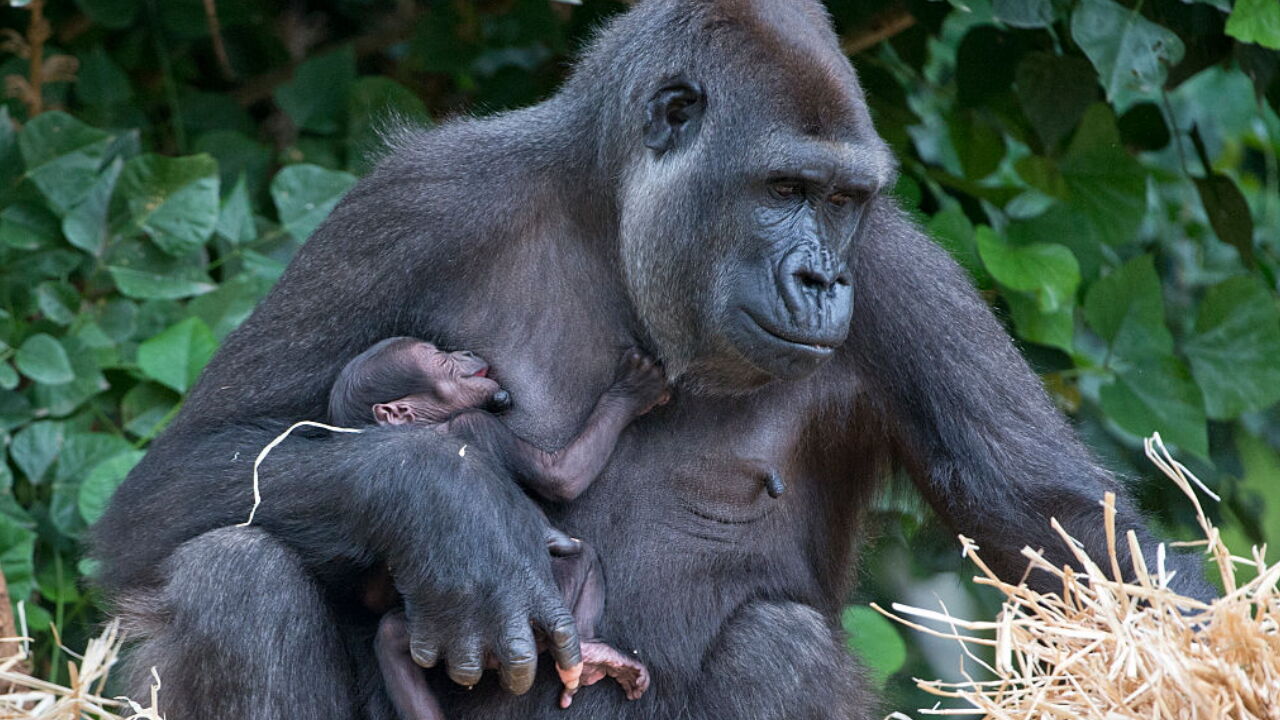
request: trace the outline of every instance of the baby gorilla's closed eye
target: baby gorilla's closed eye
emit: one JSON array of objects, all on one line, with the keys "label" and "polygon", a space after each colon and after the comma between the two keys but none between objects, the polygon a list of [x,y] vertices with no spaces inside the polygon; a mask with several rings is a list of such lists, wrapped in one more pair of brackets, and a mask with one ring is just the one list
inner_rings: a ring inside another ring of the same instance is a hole
[{"label": "baby gorilla's closed eye", "polygon": [[[330,393],[331,422],[343,425],[425,425],[485,454],[527,488],[552,501],[571,501],[585,490],[605,466],[620,434],[633,419],[669,399],[669,390],[661,364],[635,347],[627,351],[620,361],[612,384],[599,400],[581,432],[561,450],[546,452],[512,433],[492,412],[511,407],[511,395],[489,377],[489,364],[468,350],[448,353],[425,341],[400,337],[381,341],[355,358],[342,370]],[[567,708],[580,685],[590,685],[607,676],[617,680],[630,700],[638,699],[648,687],[650,675],[642,663],[595,638],[595,629],[604,609],[603,575],[596,552],[583,542],[566,546],[564,535],[546,524],[546,535],[558,586],[573,614],[581,640],[582,675],[560,668],[565,684],[560,703]],[[442,712],[412,655],[403,613],[392,608],[400,603],[385,567],[370,580],[364,598],[384,598],[369,609],[385,613],[375,640],[375,651],[388,692],[403,720],[442,720]]]}]

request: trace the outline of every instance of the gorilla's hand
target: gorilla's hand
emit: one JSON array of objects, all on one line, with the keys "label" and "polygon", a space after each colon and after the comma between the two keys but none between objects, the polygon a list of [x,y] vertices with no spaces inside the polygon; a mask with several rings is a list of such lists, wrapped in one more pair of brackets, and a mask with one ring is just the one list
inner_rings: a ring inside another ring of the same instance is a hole
[{"label": "gorilla's hand", "polygon": [[423,477],[408,507],[391,512],[404,523],[388,523],[382,534],[397,588],[404,597],[411,656],[419,665],[430,668],[443,660],[451,679],[468,687],[478,682],[489,657],[497,661],[502,687],[517,694],[527,692],[534,680],[538,653],[535,632],[544,636],[563,679],[576,686],[582,667],[576,624],[553,579],[548,550],[571,554],[576,544],[551,530],[542,514],[517,485],[475,456],[420,451],[407,464],[432,465],[430,477]]},{"label": "gorilla's hand", "polygon": [[632,347],[624,353],[619,363],[613,383],[606,394],[631,405],[635,416],[643,415],[657,405],[665,404],[669,400],[670,391],[662,365],[654,358],[638,348]]}]

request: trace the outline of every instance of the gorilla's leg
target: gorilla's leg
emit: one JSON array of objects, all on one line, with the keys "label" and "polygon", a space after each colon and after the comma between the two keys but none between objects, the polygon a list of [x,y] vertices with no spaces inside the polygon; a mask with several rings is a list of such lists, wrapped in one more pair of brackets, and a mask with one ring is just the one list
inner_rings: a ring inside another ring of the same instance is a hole
[{"label": "gorilla's leg", "polygon": [[317,718],[352,720],[357,716],[353,668],[339,627],[316,582],[305,573],[294,552],[258,528],[224,528],[201,535],[183,544],[166,562],[164,587],[148,601],[127,601],[121,612],[145,638],[130,655],[130,696],[141,699],[149,692],[151,668],[155,666],[162,684],[159,696],[160,713],[170,718],[251,718],[258,720]]},{"label": "gorilla's leg", "polygon": [[749,718],[753,720],[865,720],[881,717],[876,697],[867,689],[863,671],[845,649],[838,635],[813,607],[789,602],[778,603],[757,601],[742,607],[730,618],[709,650],[704,666],[707,683],[701,690],[701,718]]}]

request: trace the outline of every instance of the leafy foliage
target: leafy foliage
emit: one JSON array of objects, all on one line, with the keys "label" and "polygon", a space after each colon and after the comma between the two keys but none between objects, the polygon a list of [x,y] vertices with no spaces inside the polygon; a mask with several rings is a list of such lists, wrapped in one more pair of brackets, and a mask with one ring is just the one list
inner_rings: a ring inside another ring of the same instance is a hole
[{"label": "leafy foliage", "polygon": [[[89,0],[52,4],[31,0],[0,10],[3,26],[29,30],[9,38],[0,68],[14,94],[0,104],[0,535],[0,566],[35,631],[56,619],[73,646],[97,612],[79,580],[82,533],[172,415],[221,340],[248,315],[300,246],[369,164],[382,127],[392,120],[425,123],[460,112],[489,112],[532,102],[549,93],[594,23],[624,6],[604,0],[573,6],[548,0],[325,0],[303,15],[289,2],[218,1],[216,27],[198,1]],[[971,274],[1059,402],[1110,464],[1136,478],[1146,474],[1135,440],[1158,429],[1224,497],[1219,524],[1239,541],[1280,543],[1280,308],[1276,298],[1280,258],[1280,5],[1272,0],[827,0],[867,89],[876,123],[903,163],[897,194]],[[956,572],[957,554],[914,503],[883,500],[884,537],[863,594],[884,600]],[[892,693],[905,692],[905,674],[945,674],[949,660],[914,642],[904,652],[898,631],[856,607],[843,620]],[[1175,533],[1191,516],[1161,485],[1138,483],[1139,500]],[[58,651],[46,641],[40,656],[56,678]]]}]

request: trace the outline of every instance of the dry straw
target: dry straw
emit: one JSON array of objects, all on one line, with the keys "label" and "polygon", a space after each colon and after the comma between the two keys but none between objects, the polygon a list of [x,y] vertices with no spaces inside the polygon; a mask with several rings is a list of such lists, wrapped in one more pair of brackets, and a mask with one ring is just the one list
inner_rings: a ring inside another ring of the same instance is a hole
[{"label": "dry straw", "polygon": [[[1254,548],[1251,557],[1233,556],[1204,513],[1192,485],[1213,496],[1184,466],[1172,459],[1157,434],[1145,442],[1147,456],[1184,492],[1194,505],[1205,540],[1179,544],[1203,547],[1220,574],[1225,593],[1210,605],[1168,589],[1171,574],[1164,569],[1165,547],[1160,545],[1154,563],[1144,556],[1132,531],[1116,537],[1114,495],[1108,494],[1102,505],[1109,553],[1099,564],[1054,520],[1052,525],[1076,559],[1076,569],[1052,566],[1037,550],[1023,549],[1032,569],[1050,573],[1061,581],[1061,593],[1039,593],[1025,585],[1002,582],[979,557],[977,545],[961,536],[965,554],[981,572],[974,582],[994,587],[1004,595],[1003,609],[995,621],[968,621],[940,612],[894,604],[892,613],[875,607],[887,616],[916,630],[960,642],[966,659],[985,669],[992,679],[975,679],[962,663],[962,682],[916,679],[917,687],[940,698],[963,701],[964,706],[921,709],[923,715],[979,716],[1003,720],[1280,720],[1280,565],[1268,566],[1264,560],[1265,548]],[[1116,543],[1126,542],[1132,557],[1132,582],[1123,581]],[[1236,572],[1241,565],[1257,570],[1252,580],[1240,584]],[[994,648],[994,661],[986,662],[972,651],[974,646]]]},{"label": "dry straw", "polygon": [[123,639],[117,622],[112,621],[99,637],[90,640],[82,657],[62,648],[79,661],[67,663],[70,676],[68,685],[60,685],[31,676],[22,670],[28,658],[25,648],[29,638],[0,638],[0,642],[16,643],[17,652],[0,663],[0,683],[7,691],[0,694],[0,720],[164,720],[155,709],[160,680],[156,678],[151,691],[150,706],[145,708],[135,702],[122,698],[109,698],[102,695],[108,674],[117,661]]}]

